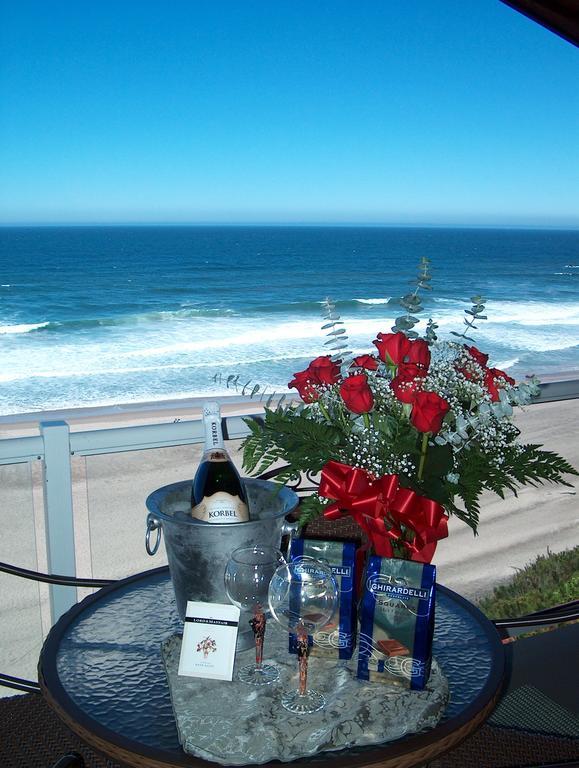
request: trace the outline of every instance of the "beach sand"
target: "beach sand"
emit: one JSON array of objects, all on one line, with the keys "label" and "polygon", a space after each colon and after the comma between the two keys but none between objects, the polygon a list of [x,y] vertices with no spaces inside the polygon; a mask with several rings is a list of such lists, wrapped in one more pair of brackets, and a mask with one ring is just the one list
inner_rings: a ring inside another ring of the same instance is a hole
[{"label": "beach sand", "polygon": [[[193,477],[202,447],[198,445],[97,456],[73,458],[73,488],[78,575],[88,577],[118,578],[167,563],[163,549],[154,557],[147,556],[144,547],[146,510],[144,500],[152,490],[169,483]],[[524,487],[517,498],[510,494],[503,500],[488,493],[483,500],[479,535],[475,538],[469,528],[459,520],[450,520],[450,537],[439,544],[435,557],[439,582],[475,601],[538,555],[579,546],[579,478],[569,477],[572,487],[546,485],[538,488]],[[0,559],[25,567],[46,569],[40,462],[29,471],[28,466],[0,467],[1,494],[5,526],[0,542]],[[33,678],[42,638],[49,628],[46,586],[3,575],[0,602],[0,671]],[[563,455],[573,465],[579,468],[579,399],[533,405],[517,412],[516,421],[525,443],[538,443]],[[143,423],[165,423],[199,417],[200,401],[176,401],[105,413],[90,409],[66,414],[72,431],[108,428]],[[36,425],[23,419],[11,424],[0,424],[0,437],[38,433]],[[258,410],[255,402],[223,402],[224,415],[241,415]],[[81,597],[88,591],[78,590]],[[50,418],[63,417],[57,413]]]}]

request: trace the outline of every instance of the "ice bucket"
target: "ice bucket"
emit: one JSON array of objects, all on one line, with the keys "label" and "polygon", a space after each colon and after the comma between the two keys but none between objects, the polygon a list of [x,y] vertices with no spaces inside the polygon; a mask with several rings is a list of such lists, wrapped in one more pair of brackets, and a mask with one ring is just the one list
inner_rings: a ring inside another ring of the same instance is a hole
[{"label": "ice bucket", "polygon": [[[191,499],[191,481],[179,482],[159,488],[150,494],[146,500],[147,512],[146,550],[151,556],[157,552],[163,531],[171,579],[174,589],[177,607],[181,619],[185,618],[187,600],[220,603],[229,603],[224,586],[224,571],[231,552],[237,548],[263,544],[280,548],[282,535],[293,535],[297,530],[297,524],[286,521],[285,517],[296,509],[298,502],[297,494],[289,489],[264,480],[245,479],[244,483],[248,499],[250,521],[242,523],[209,524],[190,517]],[[254,639],[248,624],[250,616],[241,614],[237,650],[251,647]],[[151,545],[151,535],[156,532],[156,540]]]}]

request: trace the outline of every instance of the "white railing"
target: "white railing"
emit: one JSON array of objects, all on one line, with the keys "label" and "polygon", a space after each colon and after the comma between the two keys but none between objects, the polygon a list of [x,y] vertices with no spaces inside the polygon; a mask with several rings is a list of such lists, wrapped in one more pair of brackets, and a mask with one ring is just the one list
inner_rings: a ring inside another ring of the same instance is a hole
[{"label": "white railing", "polygon": [[[89,456],[168,447],[201,443],[204,439],[202,421],[197,420],[169,423],[72,432],[65,421],[39,421],[40,434],[36,436],[0,439],[0,465],[26,463],[40,460],[42,464],[42,476],[47,562],[49,573],[72,577],[76,576],[74,533],[74,522],[71,459],[75,456]],[[51,623],[53,623],[76,602],[76,587],[50,584],[49,589]],[[224,429],[227,439],[240,439],[250,431],[241,417],[229,417],[224,420]]]},{"label": "white railing", "polygon": [[[42,464],[42,491],[43,495],[47,562],[48,572],[71,577],[76,576],[71,459],[75,456],[90,456],[187,445],[203,442],[203,426],[200,420],[71,432],[66,421],[39,421],[39,436],[0,439],[0,465],[29,463],[40,460]],[[50,616],[52,624],[76,602],[76,587],[49,584]],[[541,396],[535,402],[548,402],[579,397],[579,379],[542,384]],[[229,439],[240,439],[249,432],[242,417],[235,416],[223,419],[225,435]]]}]

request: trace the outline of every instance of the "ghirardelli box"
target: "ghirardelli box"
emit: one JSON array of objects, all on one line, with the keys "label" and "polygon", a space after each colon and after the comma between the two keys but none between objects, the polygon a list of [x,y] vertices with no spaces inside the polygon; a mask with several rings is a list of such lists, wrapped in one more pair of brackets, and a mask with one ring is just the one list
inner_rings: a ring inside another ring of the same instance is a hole
[{"label": "ghirardelli box", "polygon": [[360,679],[391,683],[417,690],[424,688],[430,673],[435,604],[435,566],[401,559],[383,558],[372,555],[369,559],[363,582],[363,593],[360,614],[360,631],[358,643],[358,662],[357,675]]},{"label": "ghirardelli box", "polygon": [[[352,656],[355,644],[356,626],[355,566],[357,543],[352,541],[342,541],[303,539],[292,539],[289,555],[290,560],[295,561],[305,557],[314,558],[329,566],[336,580],[338,590],[339,606],[332,621],[309,638],[311,653],[320,656],[349,660]],[[290,632],[289,647],[290,653],[297,653],[296,635]]]}]

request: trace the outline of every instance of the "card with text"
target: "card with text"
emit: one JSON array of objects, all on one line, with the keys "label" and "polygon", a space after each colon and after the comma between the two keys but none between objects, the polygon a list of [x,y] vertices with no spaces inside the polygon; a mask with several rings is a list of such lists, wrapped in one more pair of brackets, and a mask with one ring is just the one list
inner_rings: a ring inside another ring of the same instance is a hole
[{"label": "card with text", "polygon": [[232,680],[240,612],[238,607],[228,604],[218,604],[188,601],[186,612],[178,673],[179,675],[224,680]]}]

